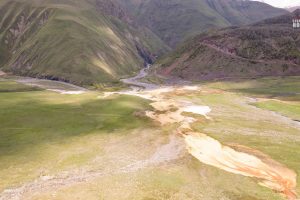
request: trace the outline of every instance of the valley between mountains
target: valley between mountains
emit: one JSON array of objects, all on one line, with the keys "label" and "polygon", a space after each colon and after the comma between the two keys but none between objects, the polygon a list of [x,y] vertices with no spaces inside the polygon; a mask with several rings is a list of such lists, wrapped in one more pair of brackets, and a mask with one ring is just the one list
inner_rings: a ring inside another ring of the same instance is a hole
[{"label": "valley between mountains", "polygon": [[300,16],[300,10],[295,8],[290,11],[274,7],[262,2],[242,0],[51,0],[0,0],[0,200],[201,200],[299,200],[300,196],[300,31],[290,24]]}]

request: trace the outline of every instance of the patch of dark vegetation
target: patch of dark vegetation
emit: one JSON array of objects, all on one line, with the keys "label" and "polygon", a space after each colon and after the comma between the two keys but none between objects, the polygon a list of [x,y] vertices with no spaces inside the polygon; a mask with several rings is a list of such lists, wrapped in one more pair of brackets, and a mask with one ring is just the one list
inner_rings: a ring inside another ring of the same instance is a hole
[{"label": "patch of dark vegetation", "polygon": [[33,87],[31,88],[26,88],[10,89],[1,89],[0,87],[0,93],[10,93],[23,92],[27,92],[38,91],[42,91],[43,89],[37,87]]},{"label": "patch of dark vegetation", "polygon": [[140,56],[144,61],[144,65],[146,66],[148,64],[153,64],[154,59],[155,59],[153,55],[151,55],[151,53],[146,50],[140,46],[141,45],[136,44],[136,48],[138,52],[138,53]]},{"label": "patch of dark vegetation", "polygon": [[[146,127],[150,124],[148,119],[138,117],[134,115],[137,109],[143,108],[147,108],[148,104],[138,98],[126,96],[112,99],[102,100],[92,100],[82,103],[74,104],[63,101],[66,99],[72,101],[72,96],[60,96],[60,94],[52,94],[58,98],[50,102],[44,101],[45,96],[31,96],[27,93],[2,93],[0,96],[0,119],[1,123],[0,132],[1,139],[0,144],[0,157],[15,154],[19,152],[43,143],[56,142],[64,142],[69,140],[68,138],[94,133],[101,134],[111,134],[130,133],[130,130],[143,126]],[[6,99],[12,99],[10,102]]]}]

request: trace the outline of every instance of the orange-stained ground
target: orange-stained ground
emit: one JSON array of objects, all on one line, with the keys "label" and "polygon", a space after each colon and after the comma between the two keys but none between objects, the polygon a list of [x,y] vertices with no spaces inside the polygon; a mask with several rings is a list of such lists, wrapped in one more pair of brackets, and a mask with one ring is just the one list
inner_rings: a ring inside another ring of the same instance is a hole
[{"label": "orange-stained ground", "polygon": [[150,111],[146,111],[146,116],[158,122],[162,126],[170,124],[178,124],[178,132],[184,139],[188,150],[190,154],[203,163],[210,165],[229,172],[249,177],[257,178],[259,180],[259,184],[266,187],[283,194],[290,200],[297,200],[297,195],[295,191],[296,185],[296,173],[288,168],[267,156],[259,151],[237,145],[233,145],[232,147],[223,145],[218,141],[206,135],[193,130],[191,124],[198,120],[194,117],[188,116],[183,113],[190,113],[204,116],[208,119],[210,118],[206,115],[211,111],[209,107],[196,105],[191,102],[180,100],[177,96],[192,94],[196,92],[201,92],[201,89],[197,87],[168,87],[156,89],[137,91],[124,92],[121,94],[134,95],[154,101],[150,104],[154,109]]}]

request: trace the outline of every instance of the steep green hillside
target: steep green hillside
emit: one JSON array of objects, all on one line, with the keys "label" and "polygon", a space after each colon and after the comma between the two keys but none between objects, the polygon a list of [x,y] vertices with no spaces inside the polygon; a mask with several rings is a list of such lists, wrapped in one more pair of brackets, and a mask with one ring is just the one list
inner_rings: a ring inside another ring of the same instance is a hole
[{"label": "steep green hillside", "polygon": [[227,78],[245,78],[263,76],[270,76],[293,75],[300,74],[300,37],[299,30],[293,29],[291,24],[292,18],[292,14],[272,18],[250,26],[238,27],[229,28],[217,31],[213,31],[202,34],[192,39],[172,53],[159,61],[160,69],[160,73],[167,75],[171,75],[191,80],[201,80]]},{"label": "steep green hillside", "polygon": [[28,1],[22,0],[2,0],[0,4],[0,68],[5,71],[20,75],[46,78],[71,82],[82,85],[90,85],[96,83],[109,83],[118,81],[120,77],[130,75],[137,71],[143,64],[145,59],[148,63],[153,59],[155,55],[166,51],[167,49],[157,37],[147,29],[131,25],[130,19],[118,4],[113,3],[109,0],[65,0],[61,1],[49,0],[32,0]]},{"label": "steep green hillside", "polygon": [[134,16],[135,16],[140,24],[144,24],[148,27],[168,44],[173,47],[183,40],[207,30],[214,28],[226,27],[232,25],[239,25],[251,23],[275,16],[276,16],[288,13],[285,10],[272,7],[266,4],[260,2],[236,0],[170,0],[166,1],[156,0],[118,0]]}]

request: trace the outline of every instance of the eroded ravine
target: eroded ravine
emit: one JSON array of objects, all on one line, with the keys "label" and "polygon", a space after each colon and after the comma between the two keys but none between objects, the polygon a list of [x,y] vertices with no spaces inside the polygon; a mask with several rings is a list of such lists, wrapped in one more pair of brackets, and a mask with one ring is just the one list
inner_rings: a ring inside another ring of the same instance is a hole
[{"label": "eroded ravine", "polygon": [[[231,147],[222,145],[220,142],[202,133],[196,132],[191,125],[198,120],[197,117],[192,117],[184,114],[187,113],[204,116],[209,119],[210,118],[206,115],[211,111],[209,107],[196,105],[188,101],[179,100],[178,96],[193,94],[196,92],[200,91],[200,88],[193,86],[189,86],[179,87],[174,86],[170,87],[165,87],[157,88],[153,87],[142,90],[135,90],[123,92],[116,92],[119,94],[133,95],[147,99],[152,101],[151,105],[154,109],[147,111],[145,115],[164,126],[168,124],[178,124],[178,132],[184,139],[188,150],[190,154],[203,163],[219,168],[228,172],[258,179],[260,185],[267,187],[275,191],[283,194],[290,200],[297,200],[297,195],[295,191],[297,182],[296,183],[297,176],[294,171],[266,156],[260,157],[254,154],[249,153],[236,150]],[[145,85],[143,84],[138,84],[138,78],[134,78],[135,85]],[[105,95],[108,96],[114,93],[105,94]],[[143,76],[145,75],[145,71],[143,71]],[[261,151],[260,155],[264,155]]]}]

